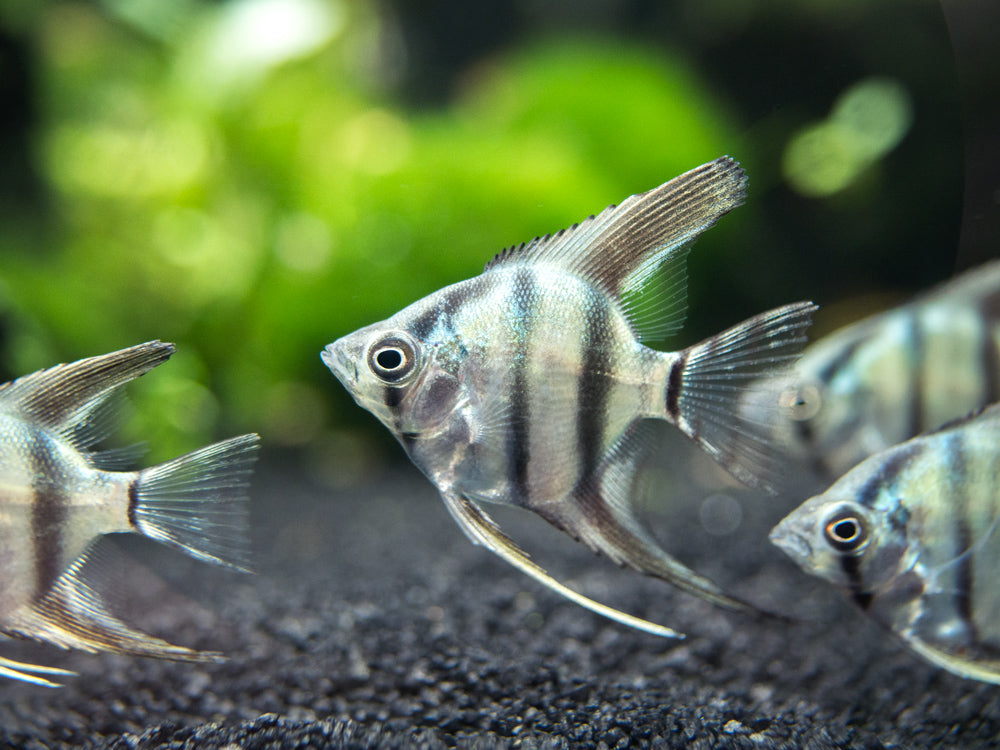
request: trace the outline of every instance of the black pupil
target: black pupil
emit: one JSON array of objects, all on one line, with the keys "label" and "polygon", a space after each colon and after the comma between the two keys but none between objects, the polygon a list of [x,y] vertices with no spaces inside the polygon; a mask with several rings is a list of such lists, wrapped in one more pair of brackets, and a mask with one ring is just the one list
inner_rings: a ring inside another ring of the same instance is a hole
[{"label": "black pupil", "polygon": [[852,519],[845,519],[834,523],[832,530],[833,535],[839,540],[843,542],[849,542],[854,540],[859,534],[859,527],[857,522]]},{"label": "black pupil", "polygon": [[377,353],[375,359],[377,364],[384,370],[389,371],[396,369],[402,365],[404,360],[402,352],[397,348],[386,348]]}]

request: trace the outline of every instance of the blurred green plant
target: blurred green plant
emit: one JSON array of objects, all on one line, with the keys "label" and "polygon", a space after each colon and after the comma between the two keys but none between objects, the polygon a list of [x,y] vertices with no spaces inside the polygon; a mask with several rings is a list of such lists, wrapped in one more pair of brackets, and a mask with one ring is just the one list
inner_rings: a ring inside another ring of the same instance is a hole
[{"label": "blurred green plant", "polygon": [[7,368],[17,373],[155,338],[175,341],[180,349],[172,362],[130,388],[135,406],[129,434],[149,441],[159,459],[224,430],[260,430],[269,444],[313,447],[336,472],[368,467],[367,440],[353,429],[365,419],[318,361],[323,345],[448,283],[473,275],[502,246],[566,226],[584,215],[723,153],[741,151],[724,110],[682,62],[638,46],[595,39],[542,40],[473,69],[452,104],[441,110],[408,111],[386,97],[379,82],[381,22],[366,4],[312,0],[246,0],[225,4],[108,1],[102,5],[63,3],[41,6],[29,27],[40,60],[40,122],[35,158],[52,196],[44,247],[33,246],[38,233],[0,230],[0,301],[8,321]]},{"label": "blurred green plant", "polygon": [[898,81],[882,78],[872,78],[856,83],[838,97],[828,118],[805,127],[792,138],[784,152],[783,169],[787,180],[798,192],[811,197],[823,197],[835,194],[850,186],[861,174],[898,145],[911,127],[913,119],[912,105],[908,93]]}]

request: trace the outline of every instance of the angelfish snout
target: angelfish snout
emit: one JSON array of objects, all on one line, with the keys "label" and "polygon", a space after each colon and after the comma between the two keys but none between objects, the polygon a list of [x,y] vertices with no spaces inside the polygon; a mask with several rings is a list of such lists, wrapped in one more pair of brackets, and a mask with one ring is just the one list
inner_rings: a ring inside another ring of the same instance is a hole
[{"label": "angelfish snout", "polygon": [[343,385],[347,386],[357,379],[356,366],[347,358],[340,339],[328,345],[321,353],[321,358],[324,363]]},{"label": "angelfish snout", "polygon": [[789,528],[788,519],[786,519],[773,528],[769,535],[770,541],[795,561],[800,564],[804,561],[809,559],[812,553],[811,545],[807,539],[796,530]]}]

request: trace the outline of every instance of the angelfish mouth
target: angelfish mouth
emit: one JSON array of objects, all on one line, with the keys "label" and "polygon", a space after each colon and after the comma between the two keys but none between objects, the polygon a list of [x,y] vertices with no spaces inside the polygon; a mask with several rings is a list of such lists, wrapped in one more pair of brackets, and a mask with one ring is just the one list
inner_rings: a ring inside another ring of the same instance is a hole
[{"label": "angelfish mouth", "polygon": [[321,359],[339,381],[346,387],[357,379],[357,372],[356,365],[347,358],[344,352],[343,347],[339,346],[339,342],[335,342],[328,345],[321,353]]},{"label": "angelfish mouth", "polygon": [[771,542],[798,563],[808,560],[812,554],[811,546],[808,540],[800,534],[783,527],[784,524],[780,524],[771,531],[769,538]]}]

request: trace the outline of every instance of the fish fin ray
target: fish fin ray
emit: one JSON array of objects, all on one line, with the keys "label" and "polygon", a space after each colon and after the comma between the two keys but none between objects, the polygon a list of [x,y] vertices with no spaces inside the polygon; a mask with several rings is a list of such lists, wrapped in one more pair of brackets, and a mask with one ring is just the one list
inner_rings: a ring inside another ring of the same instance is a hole
[{"label": "fish fin ray", "polygon": [[474,544],[484,546],[499,557],[555,592],[595,613],[624,625],[655,635],[683,639],[684,635],[664,626],[649,622],[593,600],[560,583],[534,562],[520,549],[478,505],[462,495],[442,492],[446,507],[465,534]]},{"label": "fish fin ray", "polygon": [[642,462],[653,447],[652,422],[642,421],[632,424],[617,443],[610,448],[595,473],[577,489],[574,495],[556,504],[548,504],[536,512],[592,550],[607,557],[617,564],[629,567],[639,572],[662,580],[681,590],[717,605],[740,611],[756,610],[753,606],[727,594],[712,581],[698,574],[664,551],[639,521],[635,512],[636,479]]},{"label": "fish fin ray", "polygon": [[247,434],[213,444],[138,473],[134,491],[135,500],[130,512],[137,530],[149,537],[181,549],[196,558],[246,571],[247,546],[247,489],[259,445],[259,435]]},{"label": "fish fin ray", "polygon": [[1000,660],[992,659],[966,659],[947,652],[918,637],[911,635],[904,638],[905,642],[917,653],[932,664],[962,677],[1000,685]]},{"label": "fish fin ray", "polygon": [[663,259],[656,271],[624,292],[621,306],[639,342],[652,341],[662,341],[683,328],[687,313],[687,280],[686,263],[691,245],[683,245]]},{"label": "fish fin ray", "polygon": [[614,297],[644,282],[670,254],[689,244],[725,214],[744,203],[748,180],[746,174],[737,161],[725,156],[695,168],[647,192],[631,196],[621,203],[566,229],[505,250],[493,258],[486,266],[486,271],[513,262],[534,262],[547,264],[577,273],[595,283]]},{"label": "fish fin ray", "polygon": [[204,652],[173,644],[130,627],[109,612],[103,598],[91,585],[89,571],[94,546],[75,561],[57,580],[45,597],[19,612],[5,628],[7,632],[27,638],[59,646],[93,653],[103,651],[187,661],[219,661],[224,657],[214,652]]},{"label": "fish fin ray", "polygon": [[[747,485],[772,491],[780,476],[775,453],[769,437],[773,432],[773,421],[781,416],[780,406],[776,399],[773,410],[760,409],[751,414],[739,408],[741,401],[756,382],[782,371],[797,357],[806,340],[805,331],[817,306],[807,301],[784,306],[753,317],[682,352],[683,364],[678,393],[671,393],[672,385],[668,382],[666,393],[666,417],[675,423],[696,443],[734,476]],[[676,403],[676,411],[672,413],[671,403]]]},{"label": "fish fin ray", "polygon": [[[978,551],[982,550],[993,537],[1000,525],[1000,512],[996,512],[993,516],[988,527],[981,533],[977,535],[965,549],[952,557],[934,566],[929,566],[924,574],[928,580],[938,585],[938,579],[941,574],[968,559]],[[945,593],[954,594],[958,593],[958,589],[938,587],[935,593]]]},{"label": "fish fin ray", "polygon": [[58,688],[62,685],[38,675],[67,676],[76,676],[73,671],[14,661],[0,657],[0,676],[46,687]]},{"label": "fish fin ray", "polygon": [[960,417],[949,420],[938,427],[923,433],[924,436],[934,435],[943,433],[960,428],[974,420],[1000,419],[1000,403],[994,403],[979,407]]},{"label": "fish fin ray", "polygon": [[134,444],[105,450],[89,452],[85,454],[91,466],[108,471],[125,471],[131,469],[146,452],[147,448],[146,443],[136,443]]},{"label": "fish fin ray", "polygon": [[119,410],[112,402],[109,406],[107,399],[117,388],[147,372],[168,359],[175,350],[174,344],[151,341],[114,352],[54,366],[21,377],[0,386],[0,410],[55,432],[81,450],[88,448],[109,434]]}]

